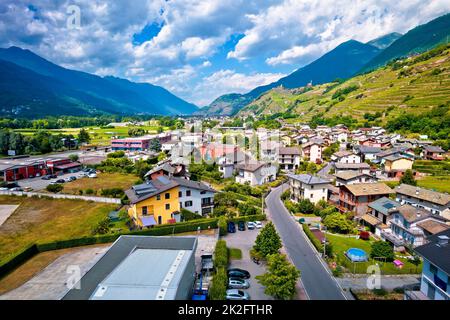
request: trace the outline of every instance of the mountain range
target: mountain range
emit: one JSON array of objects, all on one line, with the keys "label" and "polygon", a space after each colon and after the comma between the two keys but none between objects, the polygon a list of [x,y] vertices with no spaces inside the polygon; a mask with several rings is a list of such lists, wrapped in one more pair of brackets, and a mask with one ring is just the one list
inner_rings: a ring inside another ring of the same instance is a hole
[{"label": "mountain range", "polygon": [[196,106],[181,99],[171,93],[164,88],[146,83],[137,83],[110,76],[102,77],[87,73],[63,68],[41,57],[30,51],[15,47],[0,50],[0,116],[36,117],[46,115],[82,115],[111,114],[152,114],[175,115],[190,114],[198,110]]},{"label": "mountain range", "polygon": [[446,14],[411,30],[405,34],[391,33],[363,44],[355,40],[350,40],[341,44],[316,60],[304,67],[298,69],[287,76],[267,85],[258,87],[245,94],[227,94],[216,99],[208,106],[201,109],[194,114],[209,115],[233,115],[269,90],[277,87],[288,88],[298,88],[310,84],[315,85],[333,81],[338,78],[347,79],[360,73],[367,72],[383,65],[394,59],[423,52],[444,42],[450,34],[450,14]]}]

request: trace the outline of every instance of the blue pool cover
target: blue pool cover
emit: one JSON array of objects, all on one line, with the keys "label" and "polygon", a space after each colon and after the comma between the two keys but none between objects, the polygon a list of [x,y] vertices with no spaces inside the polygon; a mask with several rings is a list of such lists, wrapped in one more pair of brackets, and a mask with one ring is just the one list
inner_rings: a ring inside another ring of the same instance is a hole
[{"label": "blue pool cover", "polygon": [[346,255],[352,262],[363,262],[368,260],[368,258],[366,253],[364,250],[357,248],[351,248],[347,250]]}]

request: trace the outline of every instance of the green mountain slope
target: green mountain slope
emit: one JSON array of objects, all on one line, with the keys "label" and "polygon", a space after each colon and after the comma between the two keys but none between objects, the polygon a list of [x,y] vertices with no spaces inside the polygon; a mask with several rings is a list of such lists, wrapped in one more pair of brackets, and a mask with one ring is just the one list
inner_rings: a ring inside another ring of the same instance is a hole
[{"label": "green mountain slope", "polygon": [[[101,77],[87,73],[63,68],[46,60],[30,51],[15,47],[11,47],[7,49],[0,49],[0,60],[10,64],[3,64],[3,68],[10,70],[0,74],[0,81],[5,86],[9,84],[7,91],[0,91],[0,95],[3,97],[0,112],[4,115],[11,115],[28,116],[32,113],[39,116],[44,116],[48,114],[62,114],[73,115],[82,112],[86,114],[104,113],[121,114],[131,114],[135,113],[150,114],[190,114],[198,109],[195,105],[189,103],[175,96],[164,88],[145,83],[136,83],[126,80],[113,77]],[[47,87],[32,100],[20,100],[24,96],[20,93],[27,88],[22,86],[28,81],[32,77],[37,84]],[[21,72],[15,76],[13,71],[16,67],[21,68]],[[56,109],[42,109],[41,106],[47,104]],[[29,110],[26,112],[18,112],[18,110]],[[58,85],[47,85],[51,84],[58,83]]]},{"label": "green mountain slope", "polygon": [[350,116],[356,119],[363,119],[366,113],[378,118],[382,122],[386,122],[387,118],[404,113],[419,114],[429,110],[433,107],[450,102],[450,45],[444,45],[417,56],[401,60],[369,73],[353,77],[342,83],[337,82],[290,90],[276,88],[264,94],[241,110],[237,116],[244,116],[258,114],[272,115],[276,113],[287,113],[298,115],[297,119],[292,121],[307,121],[315,115],[322,115],[326,117],[339,116]]},{"label": "green mountain slope", "polygon": [[409,31],[404,35],[396,40],[388,47],[375,57],[361,69],[365,71],[374,69],[385,64],[391,60],[396,58],[418,53],[423,52],[438,45],[438,44],[448,42],[450,34],[450,13],[449,13],[417,27]]}]

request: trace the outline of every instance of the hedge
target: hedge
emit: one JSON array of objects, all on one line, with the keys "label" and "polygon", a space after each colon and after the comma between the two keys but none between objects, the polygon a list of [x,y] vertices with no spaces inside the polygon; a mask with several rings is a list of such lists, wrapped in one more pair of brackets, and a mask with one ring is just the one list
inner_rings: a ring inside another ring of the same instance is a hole
[{"label": "hedge", "polygon": [[322,252],[323,251],[323,247],[319,240],[317,239],[306,224],[302,224],[303,230],[314,246],[317,250],[318,252]]},{"label": "hedge", "polygon": [[214,264],[216,269],[221,268],[227,268],[229,259],[228,253],[228,249],[226,245],[226,241],[224,240],[218,240],[216,244],[215,250],[214,253]]},{"label": "hedge", "polygon": [[[218,218],[205,218],[185,222],[181,222],[171,225],[166,225],[156,226],[150,229],[129,232],[101,235],[55,241],[44,243],[45,242],[33,244],[12,256],[10,259],[0,263],[0,278],[10,272],[35,255],[42,252],[96,244],[110,243],[113,242],[122,235],[136,235],[159,236],[169,235],[179,233],[198,231],[199,226],[201,230],[213,229],[217,228]],[[233,221],[265,220],[265,215],[257,215],[255,216],[246,216],[229,220]]]}]

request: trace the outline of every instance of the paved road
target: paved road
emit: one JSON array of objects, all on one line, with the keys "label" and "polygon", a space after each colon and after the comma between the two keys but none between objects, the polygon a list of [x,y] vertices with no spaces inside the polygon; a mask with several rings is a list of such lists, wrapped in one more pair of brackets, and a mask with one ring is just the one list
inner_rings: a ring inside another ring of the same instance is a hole
[{"label": "paved road", "polygon": [[341,300],[345,299],[343,292],[317,256],[316,251],[311,247],[300,228],[292,218],[280,200],[280,196],[282,192],[282,185],[280,187],[273,189],[266,199],[266,203],[271,219],[274,223],[282,239],[288,253],[295,266],[301,271],[301,276],[304,287],[308,295],[311,300]]},{"label": "paved road", "polygon": [[334,177],[327,173],[332,169],[333,165],[332,162],[328,162],[322,169],[317,172],[318,175],[323,178],[328,179],[333,179]]}]

